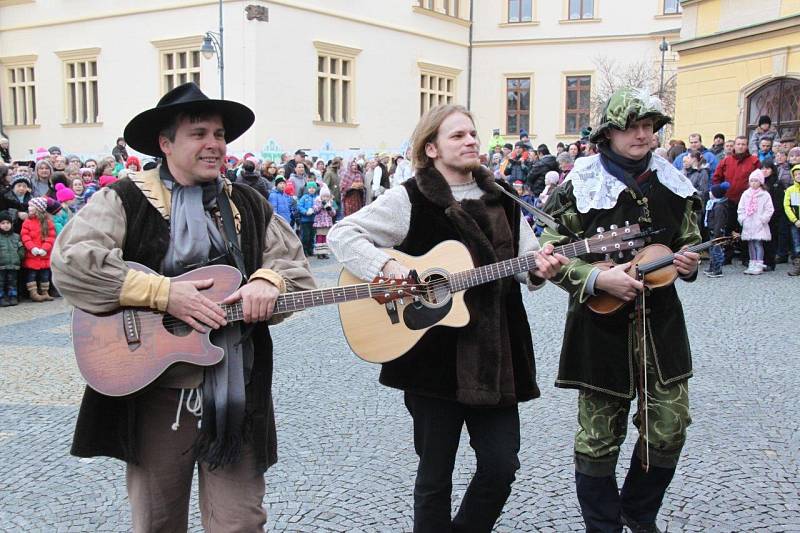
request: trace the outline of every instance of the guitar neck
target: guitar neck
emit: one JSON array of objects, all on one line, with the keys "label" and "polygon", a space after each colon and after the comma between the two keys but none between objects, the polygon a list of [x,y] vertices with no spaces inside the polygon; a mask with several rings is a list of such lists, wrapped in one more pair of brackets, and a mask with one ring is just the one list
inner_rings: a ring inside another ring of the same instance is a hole
[{"label": "guitar neck", "polygon": [[[475,286],[511,276],[520,273],[536,269],[535,260],[538,252],[533,252],[528,254],[488,265],[483,266],[469,270],[451,274],[449,278],[449,284],[451,292],[456,292],[468,289]],[[589,241],[585,239],[555,247],[553,252],[572,258],[590,252]]]},{"label": "guitar neck", "polygon": [[[663,268],[673,263],[676,254],[674,253],[664,257],[650,262],[641,264],[637,266],[637,270],[642,274],[646,274]],[[707,249],[717,243],[713,240],[688,247],[685,251],[692,252],[700,252]]]},{"label": "guitar neck", "polygon": [[[371,283],[360,284],[286,293],[279,295],[272,314],[282,314],[299,311],[307,308],[370,298],[373,296]],[[244,318],[241,300],[232,304],[225,304],[221,305],[227,316],[227,321],[238,321]]]}]

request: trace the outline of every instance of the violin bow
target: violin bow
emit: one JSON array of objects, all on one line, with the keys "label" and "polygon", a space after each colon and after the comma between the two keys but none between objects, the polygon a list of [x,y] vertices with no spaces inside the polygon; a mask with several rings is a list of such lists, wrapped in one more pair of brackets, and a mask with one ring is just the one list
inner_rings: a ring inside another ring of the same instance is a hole
[{"label": "violin bow", "polygon": [[564,225],[560,223],[553,217],[544,211],[540,209],[512,194],[496,182],[492,183],[504,194],[513,200],[524,209],[532,214],[538,222],[562,235],[566,235],[575,240],[581,240],[581,237]]}]

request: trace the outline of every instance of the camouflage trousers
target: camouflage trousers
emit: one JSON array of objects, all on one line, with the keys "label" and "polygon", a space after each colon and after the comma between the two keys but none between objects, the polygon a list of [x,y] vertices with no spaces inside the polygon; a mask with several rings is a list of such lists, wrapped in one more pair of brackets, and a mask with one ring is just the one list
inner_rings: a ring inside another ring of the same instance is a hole
[{"label": "camouflage trousers", "polygon": [[[626,436],[631,400],[594,391],[581,389],[578,398],[578,418],[579,428],[575,437],[575,467],[578,472],[598,477],[614,475],[620,450]],[[647,359],[647,394],[648,398],[647,419],[649,430],[649,457],[651,465],[664,468],[675,468],[686,439],[687,428],[691,423],[689,407],[688,381],[685,380],[665,386],[660,383],[651,356]],[[636,452],[642,459],[640,446],[646,434],[643,417],[637,411],[632,420],[639,433]],[[638,355],[634,355],[634,377],[638,376]]]}]

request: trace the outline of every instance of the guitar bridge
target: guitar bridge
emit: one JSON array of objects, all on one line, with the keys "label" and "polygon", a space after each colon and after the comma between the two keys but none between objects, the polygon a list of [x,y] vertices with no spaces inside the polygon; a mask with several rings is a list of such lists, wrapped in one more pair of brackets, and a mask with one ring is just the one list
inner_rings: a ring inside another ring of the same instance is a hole
[{"label": "guitar bridge", "polygon": [[122,312],[123,329],[125,333],[126,341],[129,347],[133,350],[137,349],[141,344],[141,332],[138,314],[134,309],[127,309]]}]

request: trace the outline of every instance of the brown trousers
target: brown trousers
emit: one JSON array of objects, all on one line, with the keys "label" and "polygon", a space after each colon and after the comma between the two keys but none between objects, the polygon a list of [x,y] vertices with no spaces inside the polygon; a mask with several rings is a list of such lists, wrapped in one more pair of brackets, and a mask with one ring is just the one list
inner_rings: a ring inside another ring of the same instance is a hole
[{"label": "brown trousers", "polygon": [[[180,390],[155,387],[137,398],[136,435],[140,461],[138,465],[128,464],[126,474],[128,495],[132,510],[134,532],[187,532],[191,486],[196,462],[190,451],[198,430],[197,424],[199,419],[182,407],[179,428],[175,432],[170,428],[175,421]],[[203,463],[199,463],[199,502],[203,529],[208,532],[262,532],[266,521],[266,513],[262,503],[265,492],[264,475],[255,467],[254,454],[251,446],[245,444],[239,463],[211,470]]]}]

